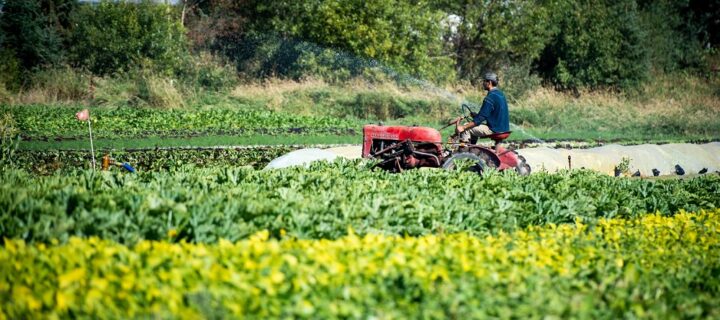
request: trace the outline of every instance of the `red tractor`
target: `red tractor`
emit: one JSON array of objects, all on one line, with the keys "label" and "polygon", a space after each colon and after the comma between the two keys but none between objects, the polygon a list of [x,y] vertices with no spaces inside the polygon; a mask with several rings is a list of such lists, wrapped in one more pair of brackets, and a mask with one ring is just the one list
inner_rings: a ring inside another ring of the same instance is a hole
[{"label": "red tractor", "polygon": [[[512,169],[523,175],[530,175],[530,167],[522,156],[518,155],[515,151],[506,149],[499,144],[509,136],[511,132],[495,133],[481,138],[488,138],[494,141],[495,145],[491,147],[475,144],[474,140],[467,144],[455,142],[453,135],[443,148],[441,133],[436,129],[427,127],[405,126],[364,125],[363,130],[363,147],[362,154],[363,158],[371,158],[381,161],[375,166],[394,172],[400,172],[407,169],[423,167],[443,168],[450,170],[455,169],[458,160],[466,160],[473,164],[467,169],[480,173],[487,168],[494,168],[498,170],[505,170]],[[451,121],[447,126],[458,123],[463,117]]]}]

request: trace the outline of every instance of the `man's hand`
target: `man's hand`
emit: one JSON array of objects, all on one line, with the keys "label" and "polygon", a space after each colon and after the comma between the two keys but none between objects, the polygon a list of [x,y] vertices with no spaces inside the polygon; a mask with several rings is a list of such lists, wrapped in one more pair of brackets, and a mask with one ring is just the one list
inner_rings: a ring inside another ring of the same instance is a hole
[{"label": "man's hand", "polygon": [[464,125],[462,125],[458,122],[456,125],[456,134],[458,134],[462,133],[465,129]]}]

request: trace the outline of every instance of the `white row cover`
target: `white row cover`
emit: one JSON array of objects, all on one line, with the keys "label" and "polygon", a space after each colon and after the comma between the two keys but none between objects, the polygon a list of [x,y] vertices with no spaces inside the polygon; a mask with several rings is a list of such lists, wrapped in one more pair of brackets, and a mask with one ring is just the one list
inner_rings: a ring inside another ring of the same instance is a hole
[{"label": "white row cover", "polygon": [[[679,165],[688,174],[695,174],[704,169],[709,173],[720,171],[720,142],[713,142],[704,144],[665,144],[661,145],[647,144],[630,146],[610,145],[586,149],[556,149],[545,147],[530,148],[516,150],[519,154],[525,157],[533,172],[554,172],[571,167],[575,169],[586,168],[607,174],[614,175],[615,167],[624,162],[628,163],[628,173],[634,173],[639,170],[641,176],[653,176],[652,170],[657,169],[661,175],[676,175],[675,165]],[[339,157],[351,159],[361,158],[361,145],[323,149],[314,148],[296,150],[273,160],[267,165],[266,169],[281,168],[298,165],[307,165],[311,162],[321,160],[332,161]],[[570,164],[567,160],[570,155]]]}]

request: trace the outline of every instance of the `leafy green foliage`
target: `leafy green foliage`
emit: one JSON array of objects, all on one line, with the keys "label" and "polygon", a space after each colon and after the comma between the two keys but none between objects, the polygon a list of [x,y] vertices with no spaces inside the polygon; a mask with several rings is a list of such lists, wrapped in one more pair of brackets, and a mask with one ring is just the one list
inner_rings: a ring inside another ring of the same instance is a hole
[{"label": "leafy green foliage", "polygon": [[[276,146],[274,147],[233,148],[202,148],[154,149],[132,150],[128,151],[122,150],[106,150],[96,149],[96,158],[100,158],[107,154],[118,163],[127,162],[140,171],[164,171],[175,170],[187,165],[193,165],[205,167],[238,166],[251,166],[256,169],[260,169],[273,159],[295,149],[289,146]],[[81,168],[89,168],[91,157],[89,151],[60,150],[40,151],[14,150],[12,154],[16,167],[21,167],[38,174],[52,174],[58,171],[71,171]],[[121,170],[114,167],[110,170]]]},{"label": "leafy green foliage", "polygon": [[[408,75],[437,82],[457,80],[474,81],[487,70],[496,70],[510,85],[509,89],[519,95],[540,83],[537,73],[560,89],[595,88],[629,88],[645,81],[651,64],[659,71],[700,65],[703,47],[712,36],[716,20],[711,12],[714,5],[684,1],[671,3],[630,0],[598,4],[585,1],[438,1],[430,3],[402,0],[388,2],[323,0],[310,2],[219,1],[202,6],[201,13],[210,12],[211,18],[197,17],[190,26],[196,42],[225,54],[238,62],[239,71],[252,78],[277,76],[300,79],[310,76],[332,81],[342,81],[359,76],[375,79],[381,74],[390,79]],[[455,71],[448,69],[454,63]]]},{"label": "leafy green foliage", "polygon": [[552,35],[554,30],[551,18],[551,12],[554,8],[552,2],[532,1],[487,1],[466,0],[462,1],[440,1],[434,5],[449,15],[444,23],[448,25],[456,24],[454,32],[450,27],[446,29],[446,37],[451,45],[450,50],[456,58],[456,67],[460,78],[473,81],[489,70],[498,70],[501,66],[516,63],[522,65],[529,65],[531,61],[539,57],[541,52]]},{"label": "leafy green foliage", "polygon": [[[429,2],[412,0],[372,1],[351,0],[289,1],[185,1],[182,8],[152,1],[102,1],[97,5],[68,0],[4,0],[0,27],[0,80],[7,90],[15,92],[28,84],[26,76],[41,68],[69,65],[104,76],[147,69],[164,77],[177,77],[189,86],[222,91],[236,83],[236,71],[252,80],[279,77],[294,79],[321,78],[329,82],[345,81],[362,76],[372,81],[430,81],[434,83],[473,82],[488,68],[498,72],[514,94],[520,95],[539,84],[538,74],[561,89],[594,88],[628,88],[644,81],[651,66],[655,71],[697,70],[707,73],[709,60],[718,44],[718,4],[714,1],[656,1],[634,0],[590,2],[584,0],[538,1],[441,1]],[[234,63],[237,70],[228,67],[223,59],[209,58],[207,51],[222,55]],[[194,55],[188,51],[188,38],[193,42]]]},{"label": "leafy green foliage", "polygon": [[648,50],[643,42],[645,36],[640,19],[638,9],[635,0],[625,0],[621,1],[602,1],[601,3],[589,1],[568,1],[559,6],[555,15],[559,30],[558,34],[545,49],[540,61],[540,69],[557,87],[574,89],[587,86],[592,88],[603,87],[616,87],[625,88],[635,86],[647,77],[649,69]]},{"label": "leafy green foliage", "polygon": [[238,77],[235,69],[219,58],[206,52],[203,52],[196,55],[188,56],[182,69],[178,73],[178,77],[189,86],[193,88],[199,88],[208,89],[212,91],[223,91],[237,84]]},{"label": "leafy green foliage", "polygon": [[10,166],[21,163],[16,158],[16,153],[18,148],[19,136],[14,119],[11,114],[5,113],[0,118],[0,166]]},{"label": "leafy green foliage", "polygon": [[[143,108],[91,108],[90,112],[93,125],[93,135],[97,138],[113,138],[133,136],[173,136],[211,134],[269,134],[294,133],[298,134],[309,133],[346,133],[357,128],[357,124],[353,121],[329,117],[298,116],[293,114],[262,110],[242,109],[224,109],[220,108],[201,110],[162,110]],[[74,115],[78,108],[60,107],[48,108],[41,106],[22,106],[20,107],[0,107],[0,112],[11,112],[23,137],[37,139],[83,137],[87,136],[87,124],[76,120]]]},{"label": "leafy green foliage", "polygon": [[177,14],[171,6],[162,4],[155,4],[150,1],[144,0],[139,3],[106,1],[94,6],[83,6],[77,11],[74,19],[78,22],[72,37],[72,53],[74,61],[96,74],[102,75],[127,71],[131,68],[140,66],[166,74],[172,74],[178,69],[184,57],[188,55],[187,44],[183,27],[177,18]]},{"label": "leafy green foliage", "polygon": [[[439,12],[430,9],[427,3],[407,0],[379,1],[349,1],[325,0],[308,2],[280,2],[250,1],[238,3],[232,2],[218,2],[214,12],[222,11],[223,15],[232,18],[245,28],[237,28],[243,35],[240,43],[236,33],[223,33],[217,37],[228,47],[219,49],[244,64],[254,66],[262,76],[272,75],[296,77],[300,68],[323,74],[323,65],[338,66],[332,76],[344,77],[343,73],[358,75],[363,69],[387,66],[392,74],[405,74],[442,82],[453,79],[452,60],[444,54],[439,20],[443,19]],[[265,34],[278,34],[268,38]]]},{"label": "leafy green foliage", "polygon": [[706,48],[713,48],[717,49],[720,44],[720,2],[714,1],[690,0],[689,7],[684,13],[692,23],[686,25],[692,29],[690,31],[700,39],[703,47]]},{"label": "leafy green foliage", "polygon": [[52,67],[59,66],[67,61],[67,45],[66,40],[71,28],[70,14],[79,6],[75,0],[8,0],[0,2],[0,35],[0,86],[13,92],[19,91],[22,86],[30,84],[31,76],[38,68]]},{"label": "leafy green foliage", "polygon": [[671,72],[681,69],[701,66],[703,58],[703,47],[701,43],[702,37],[691,36],[697,28],[696,23],[685,14],[689,9],[690,1],[674,1],[664,0],[662,1],[638,1],[642,26],[646,33],[644,46],[648,49],[650,62],[653,69],[662,72]]},{"label": "leafy green foliage", "polygon": [[65,29],[69,27],[68,15],[77,5],[75,1],[67,0],[7,0],[2,2],[2,11],[0,11],[0,31],[3,35],[2,43],[2,48],[14,53],[25,72],[39,66],[53,65],[61,61],[64,57],[63,37]]},{"label": "leafy green foliage", "polygon": [[[0,51],[0,86],[0,90],[4,89],[16,91],[20,88],[21,82],[21,70],[20,61],[16,57],[14,52],[10,49],[4,47]],[[0,45],[2,45],[1,41]]]},{"label": "leafy green foliage", "polygon": [[131,245],[142,239],[161,240],[171,228],[177,231],[177,240],[196,242],[216,242],[220,237],[233,241],[245,238],[261,230],[268,230],[277,237],[283,229],[290,235],[301,238],[336,238],[346,234],[348,226],[361,234],[374,233],[405,235],[464,232],[481,235],[536,225],[580,221],[590,222],[602,217],[627,218],[658,211],[669,216],[682,209],[693,210],[720,207],[720,177],[711,175],[696,179],[651,181],[612,177],[587,171],[576,171],[554,174],[538,173],[523,178],[514,174],[488,173],[481,180],[476,174],[429,170],[414,170],[399,174],[370,170],[371,164],[358,162],[331,164],[316,163],[307,168],[260,171],[232,166],[208,168],[181,167],[169,172],[142,172],[132,174],[116,171],[109,172],[73,171],[40,178],[21,170],[3,170],[0,174],[0,233],[6,237],[45,242],[55,239],[65,240],[72,236],[97,236]]},{"label": "leafy green foliage", "polygon": [[[566,317],[571,318],[716,318],[720,313],[720,280],[717,276],[720,261],[720,209],[664,217],[652,214],[638,219],[604,219],[593,225],[578,224],[538,227],[485,237],[476,237],[462,233],[406,237],[371,234],[361,237],[353,234],[334,240],[268,239],[268,231],[259,232],[246,240],[234,242],[222,240],[216,245],[143,241],[132,247],[97,238],[72,238],[65,244],[29,244],[20,240],[6,240],[0,251],[0,316],[11,318],[73,317],[84,318],[326,318],[442,318],[457,319]],[[171,238],[178,235],[171,230],[166,237]]]}]

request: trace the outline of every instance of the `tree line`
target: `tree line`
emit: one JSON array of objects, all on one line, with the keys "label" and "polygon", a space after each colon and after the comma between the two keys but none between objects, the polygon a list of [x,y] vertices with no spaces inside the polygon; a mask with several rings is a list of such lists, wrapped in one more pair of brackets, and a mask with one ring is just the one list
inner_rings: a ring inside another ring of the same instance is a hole
[{"label": "tree line", "polygon": [[174,6],[150,2],[103,1],[97,4],[80,3],[75,0],[0,0],[0,82],[12,91],[27,85],[30,73],[40,68],[65,66],[100,76],[108,76],[147,69],[171,77],[198,77],[198,73],[212,70],[198,71],[200,56],[209,53],[234,67],[240,77],[248,79],[275,77],[297,79],[316,77],[331,81],[343,81],[359,76],[375,79],[409,78],[441,83],[474,82],[486,70],[495,70],[516,86],[544,83],[559,89],[596,88],[625,88],[638,85],[656,73],[669,73],[686,70],[707,74],[711,69],[709,58],[716,57],[719,38],[720,1],[684,0],[528,0],[446,0],[434,1],[412,0],[327,0],[305,1],[221,0],[184,0]]}]

